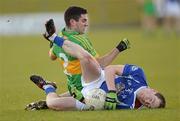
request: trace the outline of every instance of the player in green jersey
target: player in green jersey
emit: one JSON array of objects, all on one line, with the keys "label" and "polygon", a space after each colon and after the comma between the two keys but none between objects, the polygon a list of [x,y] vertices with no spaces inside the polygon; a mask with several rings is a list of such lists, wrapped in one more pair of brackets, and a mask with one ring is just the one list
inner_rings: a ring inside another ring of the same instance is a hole
[{"label": "player in green jersey", "polygon": [[[110,64],[119,53],[124,50],[128,48],[127,47],[123,49],[122,47],[124,47],[121,45],[125,44],[124,41],[121,41],[116,48],[113,48],[112,51],[111,51],[104,56],[102,57],[98,57],[98,55],[94,48],[93,47],[86,34],[86,31],[88,27],[88,19],[87,10],[83,8],[74,6],[72,6],[67,9],[64,15],[66,26],[59,34],[60,37],[64,37],[73,42],[79,45],[89,53],[96,58],[96,59],[102,68],[103,68]],[[71,56],[65,52],[64,51],[62,48],[60,48],[55,44],[54,43],[50,50],[49,55],[52,60],[59,60],[61,64],[62,64],[64,68],[64,72],[67,76],[68,85],[68,89],[72,96],[71,87],[75,87],[76,89],[80,91],[82,89],[81,78],[81,68],[79,60],[76,58]],[[50,21],[46,23],[47,27],[49,25],[50,27],[55,25]],[[69,92],[64,94],[60,96],[70,96]]]},{"label": "player in green jersey", "polygon": [[[88,19],[87,10],[83,8],[72,6],[74,7],[69,7],[66,11],[64,15],[66,26],[59,34],[60,37],[65,37],[71,41],[81,46],[93,56],[94,56],[102,67],[104,67],[110,64],[119,53],[119,49],[115,48],[109,53],[105,56],[101,57],[98,57],[98,55],[87,36],[86,33],[85,33],[88,27]],[[71,93],[71,86],[74,86],[79,90],[83,89],[80,81],[81,72],[80,63],[78,59],[73,57],[68,54],[64,52],[64,50],[58,47],[54,44],[51,50],[50,51],[50,58],[54,60],[57,58],[63,66],[64,68],[64,72],[67,76],[68,84],[68,88]]]}]

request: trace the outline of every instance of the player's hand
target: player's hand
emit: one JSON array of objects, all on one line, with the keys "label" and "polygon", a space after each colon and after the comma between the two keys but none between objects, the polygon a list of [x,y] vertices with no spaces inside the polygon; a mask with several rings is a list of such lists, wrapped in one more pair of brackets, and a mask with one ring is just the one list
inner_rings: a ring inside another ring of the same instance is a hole
[{"label": "player's hand", "polygon": [[82,93],[74,86],[72,86],[71,89],[71,93],[73,97],[81,102],[84,102],[84,97]]},{"label": "player's hand", "polygon": [[56,30],[53,19],[49,19],[46,23],[45,25],[46,31],[43,35],[45,39],[49,40],[49,36],[50,38],[56,31]]},{"label": "player's hand", "polygon": [[119,51],[120,52],[121,52],[125,50],[130,48],[130,43],[127,38],[123,38],[125,39],[121,40],[117,47],[116,47]]},{"label": "player's hand", "polygon": [[112,90],[111,90],[107,93],[106,97],[105,104],[104,108],[108,110],[115,110],[116,108],[117,103],[118,101],[116,91]]}]

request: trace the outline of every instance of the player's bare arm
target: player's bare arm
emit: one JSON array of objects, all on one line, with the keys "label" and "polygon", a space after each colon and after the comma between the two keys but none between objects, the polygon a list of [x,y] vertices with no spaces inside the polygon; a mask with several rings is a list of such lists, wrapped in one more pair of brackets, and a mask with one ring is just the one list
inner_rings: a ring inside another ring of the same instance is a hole
[{"label": "player's bare arm", "polygon": [[109,90],[116,90],[114,80],[116,75],[122,75],[124,69],[124,65],[109,65],[111,66],[107,66],[105,69],[105,76],[108,89]]},{"label": "player's bare arm", "polygon": [[104,70],[105,70],[105,78],[107,86],[107,87],[109,91],[107,94],[105,104],[105,109],[109,109],[107,110],[111,109],[109,110],[114,109],[112,110],[116,109],[116,106],[119,101],[118,100],[116,90],[114,79],[115,79],[116,75],[122,75],[124,69],[124,65],[109,65],[111,66],[107,66]]},{"label": "player's bare arm", "polygon": [[120,43],[115,47],[117,48],[112,49],[110,52],[103,56],[98,58],[96,58],[99,63],[101,66],[103,68],[111,64],[113,60],[117,57],[119,53],[123,52],[125,50],[130,48],[130,43],[127,38],[124,38],[124,39],[120,41]]}]

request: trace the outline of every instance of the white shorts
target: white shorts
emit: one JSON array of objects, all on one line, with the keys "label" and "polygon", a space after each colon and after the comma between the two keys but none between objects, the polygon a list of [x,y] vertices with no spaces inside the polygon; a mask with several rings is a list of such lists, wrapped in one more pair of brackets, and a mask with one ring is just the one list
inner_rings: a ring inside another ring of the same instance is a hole
[{"label": "white shorts", "polygon": [[93,81],[89,83],[84,83],[86,82],[82,79],[84,78],[81,78],[81,82],[83,87],[82,91],[81,91],[84,97],[86,97],[87,92],[95,88],[100,88],[100,87],[105,80],[105,77],[104,70],[101,70],[101,74],[99,78],[99,79]]}]

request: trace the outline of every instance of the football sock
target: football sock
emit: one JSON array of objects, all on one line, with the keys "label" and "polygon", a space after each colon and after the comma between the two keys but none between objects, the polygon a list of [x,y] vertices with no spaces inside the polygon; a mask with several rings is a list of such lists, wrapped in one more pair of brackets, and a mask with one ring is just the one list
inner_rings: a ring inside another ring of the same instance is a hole
[{"label": "football sock", "polygon": [[76,107],[78,110],[82,110],[85,104],[77,100],[76,101]]},{"label": "football sock", "polygon": [[78,100],[76,100],[76,109],[81,110],[90,110],[90,106],[87,106],[87,105],[83,103]]},{"label": "football sock", "polygon": [[53,92],[56,92],[56,89],[51,85],[44,85],[43,88],[45,91],[46,95]]}]

